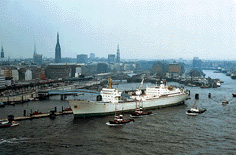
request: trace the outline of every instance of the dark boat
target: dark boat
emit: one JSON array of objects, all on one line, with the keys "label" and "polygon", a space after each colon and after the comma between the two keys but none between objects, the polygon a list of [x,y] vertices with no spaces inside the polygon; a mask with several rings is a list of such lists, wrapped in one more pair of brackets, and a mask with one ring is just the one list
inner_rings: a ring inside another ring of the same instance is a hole
[{"label": "dark boat", "polygon": [[53,119],[56,117],[55,111],[53,110],[54,111],[50,111],[50,113],[49,117]]},{"label": "dark boat", "polygon": [[232,96],[235,97],[236,97],[236,94],[233,93]]},{"label": "dark boat", "polygon": [[223,100],[221,104],[224,105],[228,104],[228,101],[224,100],[224,102]]},{"label": "dark boat", "polygon": [[142,110],[142,107],[138,107],[140,108],[136,108],[135,112],[132,112],[130,116],[131,117],[142,117],[144,115],[148,115],[152,114],[152,112],[148,111],[147,112]]},{"label": "dark boat", "polygon": [[123,115],[119,114],[116,116],[115,114],[114,120],[107,122],[106,124],[110,126],[122,126],[126,124],[134,121],[134,119],[130,119],[126,120],[123,119]]},{"label": "dark boat", "polygon": [[196,101],[195,99],[195,104],[194,105],[191,109],[187,110],[186,114],[190,116],[197,116],[197,115],[205,112],[207,110],[204,108],[198,108],[196,105]]}]

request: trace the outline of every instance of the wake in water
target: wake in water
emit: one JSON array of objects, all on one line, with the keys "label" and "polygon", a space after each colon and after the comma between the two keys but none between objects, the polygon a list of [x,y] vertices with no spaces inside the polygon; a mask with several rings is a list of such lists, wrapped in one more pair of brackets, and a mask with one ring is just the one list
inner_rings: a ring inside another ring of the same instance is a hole
[{"label": "wake in water", "polygon": [[18,138],[14,138],[3,140],[5,139],[0,139],[0,145],[4,143],[10,143],[14,144],[15,143],[28,142],[28,140],[32,139],[33,138],[28,138],[20,137]]}]

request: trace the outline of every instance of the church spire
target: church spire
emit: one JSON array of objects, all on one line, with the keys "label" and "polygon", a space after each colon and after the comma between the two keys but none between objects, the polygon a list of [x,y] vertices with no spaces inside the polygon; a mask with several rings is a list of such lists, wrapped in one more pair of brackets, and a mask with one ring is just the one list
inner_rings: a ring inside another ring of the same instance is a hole
[{"label": "church spire", "polygon": [[34,45],[34,54],[37,54],[36,49],[36,42]]},{"label": "church spire", "polygon": [[55,51],[55,63],[61,63],[61,50],[59,40],[59,32],[57,32],[57,41]]},{"label": "church spire", "polygon": [[57,44],[59,44],[59,32],[57,32]]},{"label": "church spire", "polygon": [[4,58],[4,53],[3,46],[2,44],[1,51],[1,58]]},{"label": "church spire", "polygon": [[116,62],[119,63],[120,63],[120,52],[119,45],[118,43],[117,50],[117,55]]}]

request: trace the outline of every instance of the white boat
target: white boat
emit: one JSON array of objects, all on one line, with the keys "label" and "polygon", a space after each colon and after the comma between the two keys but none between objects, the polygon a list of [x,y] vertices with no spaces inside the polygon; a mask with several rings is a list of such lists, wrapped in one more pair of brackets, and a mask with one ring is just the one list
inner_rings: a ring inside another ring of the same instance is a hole
[{"label": "white boat", "polygon": [[140,90],[136,90],[138,95],[132,95],[131,94],[130,99],[123,99],[119,90],[112,88],[111,87],[111,80],[109,80],[109,87],[107,88],[103,88],[100,95],[98,96],[97,97],[97,101],[73,100],[68,100],[69,105],[70,105],[74,115],[74,117],[83,117],[100,116],[104,115],[115,114],[115,108],[117,112],[121,111],[126,112],[135,110],[137,106],[136,105],[137,101],[142,101],[142,107],[145,109],[158,108],[171,106],[176,105],[183,104],[187,97],[188,97],[188,93],[184,92],[184,90],[178,88],[168,87],[161,83],[160,86],[151,87],[147,87],[144,94],[140,94]]}]

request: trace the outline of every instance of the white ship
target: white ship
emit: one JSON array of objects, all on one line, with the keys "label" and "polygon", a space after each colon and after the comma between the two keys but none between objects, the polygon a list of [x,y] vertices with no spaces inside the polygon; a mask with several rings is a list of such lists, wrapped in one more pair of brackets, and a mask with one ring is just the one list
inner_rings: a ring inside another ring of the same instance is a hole
[{"label": "white ship", "polygon": [[151,87],[147,87],[144,94],[142,94],[140,88],[133,94],[127,99],[123,99],[121,93],[118,89],[111,88],[111,80],[109,80],[109,88],[103,88],[101,92],[97,97],[97,101],[74,100],[69,100],[68,102],[71,107],[72,111],[73,111],[74,117],[84,117],[99,116],[113,114],[116,112],[121,112],[134,111],[137,107],[137,103],[142,104],[143,109],[150,109],[159,108],[176,105],[183,104],[186,99],[188,95],[183,89],[176,88],[165,86],[162,82],[159,86]]}]

